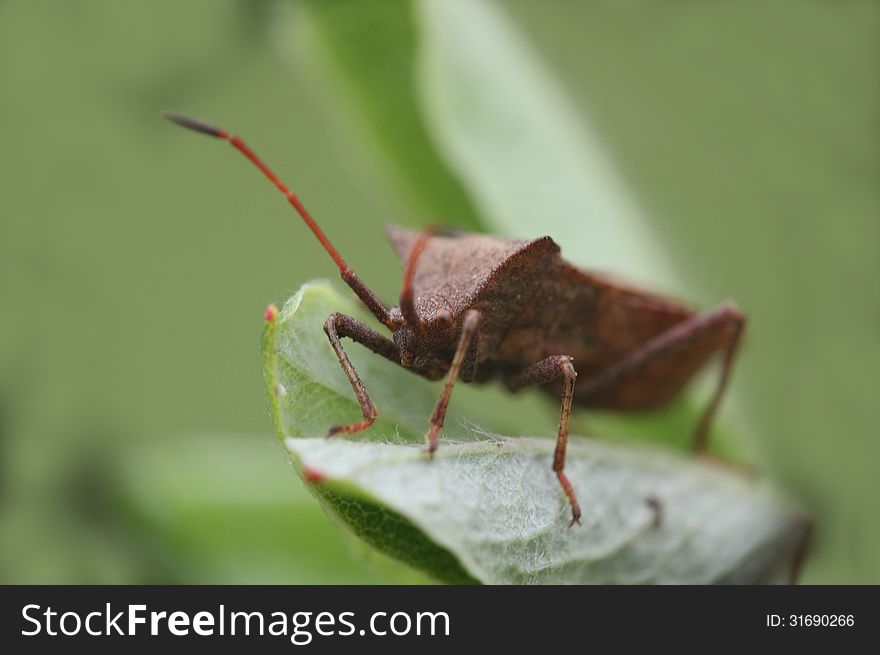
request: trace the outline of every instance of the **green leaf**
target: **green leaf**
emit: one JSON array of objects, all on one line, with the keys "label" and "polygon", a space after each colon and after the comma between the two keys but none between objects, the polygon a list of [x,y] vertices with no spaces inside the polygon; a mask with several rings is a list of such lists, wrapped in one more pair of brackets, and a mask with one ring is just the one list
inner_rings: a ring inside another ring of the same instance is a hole
[{"label": "green leaf", "polygon": [[406,220],[413,224],[442,221],[464,228],[479,229],[481,225],[468,197],[430,142],[420,109],[413,67],[417,48],[417,35],[412,3],[408,0],[389,2],[382,0],[310,0],[293,6],[282,5],[276,24],[276,41],[285,55],[308,72],[327,99],[327,105],[341,118],[339,127],[353,140],[360,141],[364,152],[392,182],[390,192],[405,197],[413,215]]},{"label": "green leaf", "polygon": [[580,497],[584,512],[581,526],[567,528],[570,510],[550,466],[554,444],[546,440],[497,438],[484,442],[445,444],[432,462],[415,446],[290,438],[285,443],[327,506],[368,542],[448,582],[463,582],[471,578],[486,583],[719,583],[772,581],[787,572],[805,528],[801,519],[767,489],[728,472],[655,451],[574,438],[569,446],[566,470]]},{"label": "green leaf", "polygon": [[597,134],[584,115],[577,115],[549,72],[513,24],[495,3],[458,0],[424,0],[418,4],[422,38],[419,78],[427,122],[436,145],[471,196],[484,220],[499,233],[526,238],[549,234],[562,245],[564,256],[571,261],[594,269],[616,271],[655,287],[683,291],[683,284],[675,278],[666,252],[662,249],[645,216],[618,175]]},{"label": "green leaf", "polygon": [[[345,344],[382,416],[369,432],[352,440],[323,438],[330,425],[359,418],[352,391],[320,327],[332,310],[362,316],[355,304],[336,293],[327,283],[307,283],[265,327],[263,342],[265,381],[277,430],[292,455],[298,471],[334,517],[375,549],[441,581],[499,583],[763,582],[778,579],[790,566],[807,527],[799,513],[764,485],[712,464],[695,462],[660,449],[571,438],[566,470],[584,508],[583,526],[568,528],[569,508],[551,469],[553,439],[496,437],[491,431],[504,422],[528,421],[529,410],[506,398],[480,403],[464,392],[477,386],[457,385],[452,408],[468,417],[450,413],[436,459],[427,459],[423,446],[404,442],[420,441],[441,385],[422,380],[355,345]],[[510,403],[504,416],[494,414],[505,401]]]}]

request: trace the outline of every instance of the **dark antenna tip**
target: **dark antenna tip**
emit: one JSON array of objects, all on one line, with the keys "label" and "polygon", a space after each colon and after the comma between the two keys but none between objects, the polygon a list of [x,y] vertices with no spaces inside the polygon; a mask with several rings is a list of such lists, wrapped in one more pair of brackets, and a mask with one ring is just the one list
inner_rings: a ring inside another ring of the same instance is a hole
[{"label": "dark antenna tip", "polygon": [[199,120],[176,112],[166,110],[160,112],[163,117],[174,123],[197,132],[220,138],[226,138],[226,132],[221,129]]}]

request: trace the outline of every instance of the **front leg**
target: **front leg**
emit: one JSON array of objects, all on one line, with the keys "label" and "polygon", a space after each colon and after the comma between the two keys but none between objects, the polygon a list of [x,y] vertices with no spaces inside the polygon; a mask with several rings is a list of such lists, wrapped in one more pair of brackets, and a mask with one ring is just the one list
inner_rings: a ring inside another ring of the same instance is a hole
[{"label": "front leg", "polygon": [[426,440],[428,444],[428,452],[432,457],[438,446],[438,435],[444,423],[446,413],[452,390],[462,365],[469,350],[473,337],[478,331],[481,318],[479,310],[470,309],[465,316],[462,331],[452,363],[448,372],[447,379],[441,396],[431,416],[431,426],[426,436]]},{"label": "front leg", "polygon": [[337,425],[330,428],[328,436],[332,436],[341,432],[351,434],[357,433],[371,426],[378,416],[378,412],[351,362],[340,341],[340,337],[347,337],[395,363],[399,364],[398,349],[394,343],[360,322],[343,314],[333,313],[328,317],[323,328],[340,363],[351,384],[358,401],[363,417],[361,421],[345,425]]},{"label": "front leg", "polygon": [[534,364],[509,380],[508,383],[513,391],[529,385],[547,383],[562,377],[564,380],[559,427],[552,469],[556,474],[560,484],[570,503],[572,516],[569,526],[576,523],[580,524],[581,512],[573,487],[564,472],[565,460],[574,387],[577,374],[572,362],[573,357],[557,355],[548,357]]}]

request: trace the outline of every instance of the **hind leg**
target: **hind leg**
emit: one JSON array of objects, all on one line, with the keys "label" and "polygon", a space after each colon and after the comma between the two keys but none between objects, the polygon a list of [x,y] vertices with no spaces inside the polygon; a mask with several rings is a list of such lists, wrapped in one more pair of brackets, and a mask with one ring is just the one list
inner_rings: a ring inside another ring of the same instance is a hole
[{"label": "hind leg", "polygon": [[727,385],[745,324],[745,315],[732,303],[727,303],[712,312],[694,316],[678,324],[634,350],[616,363],[599,372],[579,385],[578,400],[588,406],[622,410],[645,409],[661,406],[673,398],[690,378],[717,352],[723,352],[722,368],[718,383],[696,429],[693,441],[693,451],[702,452],[706,450],[709,429]]}]

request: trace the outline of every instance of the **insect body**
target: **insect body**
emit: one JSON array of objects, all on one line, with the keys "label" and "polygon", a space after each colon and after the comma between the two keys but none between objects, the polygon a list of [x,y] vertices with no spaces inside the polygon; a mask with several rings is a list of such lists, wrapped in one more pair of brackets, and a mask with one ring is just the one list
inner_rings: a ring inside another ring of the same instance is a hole
[{"label": "insect body", "polygon": [[695,432],[694,450],[705,450],[710,424],[725,389],[745,321],[743,313],[730,302],[709,313],[700,314],[680,303],[621,284],[609,278],[576,268],[561,258],[559,246],[548,236],[525,242],[460,232],[414,231],[391,226],[386,233],[404,264],[404,278],[399,307],[388,308],[354,273],[298,199],[240,138],[184,115],[167,113],[165,117],[183,126],[228,141],[260,169],[289,200],[339,268],[343,280],[393,336],[391,340],[351,317],[334,312],[323,327],[357,398],[362,414],[361,421],[332,427],[328,434],[361,432],[375,421],[379,414],[340,341],[347,337],[385,358],[431,380],[447,378],[426,433],[429,454],[435,451],[455,381],[482,382],[499,377],[512,392],[535,384],[562,398],[556,449],[552,467],[571,506],[573,525],[582,516],[576,496],[564,470],[569,418],[572,405],[626,411],[654,409],[670,402],[716,352],[724,354],[720,380]]}]

